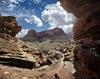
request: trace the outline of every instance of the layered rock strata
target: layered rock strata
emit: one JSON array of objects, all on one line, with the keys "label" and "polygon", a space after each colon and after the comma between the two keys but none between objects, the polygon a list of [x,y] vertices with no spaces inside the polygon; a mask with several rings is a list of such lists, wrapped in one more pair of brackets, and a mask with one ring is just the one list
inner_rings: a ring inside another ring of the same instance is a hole
[{"label": "layered rock strata", "polygon": [[75,57],[78,63],[75,63],[76,69],[77,69],[77,73],[75,74],[77,74],[76,79],[100,79],[100,52],[99,54],[100,50],[100,1],[98,0],[60,0],[62,4],[66,10],[72,13],[77,17],[77,21],[73,28],[74,34],[74,38],[76,42],[75,51],[74,49]]},{"label": "layered rock strata", "polygon": [[61,54],[62,53],[57,51],[53,52],[53,54],[47,52],[47,54],[44,54],[44,52],[36,48],[34,48],[28,44],[27,44],[19,39],[15,37],[14,37],[21,29],[22,28],[18,26],[16,21],[15,18],[16,17],[8,16],[0,16],[0,20],[4,20],[0,22],[0,79],[58,79],[73,79],[73,78],[72,74],[68,71],[64,69],[64,60],[63,62],[64,56]]}]

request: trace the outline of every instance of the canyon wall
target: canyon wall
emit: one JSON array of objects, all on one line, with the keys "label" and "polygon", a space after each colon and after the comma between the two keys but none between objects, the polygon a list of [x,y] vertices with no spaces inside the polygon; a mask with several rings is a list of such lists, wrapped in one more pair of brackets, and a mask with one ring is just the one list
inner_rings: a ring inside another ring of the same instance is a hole
[{"label": "canyon wall", "polygon": [[77,17],[77,21],[73,28],[74,34],[74,38],[76,42],[76,45],[74,49],[75,59],[75,65],[77,72],[75,75],[76,77],[76,79],[100,79],[100,62],[99,64],[100,60],[100,0],[60,0],[60,1],[62,5],[66,10],[67,11],[71,12],[72,13]]}]

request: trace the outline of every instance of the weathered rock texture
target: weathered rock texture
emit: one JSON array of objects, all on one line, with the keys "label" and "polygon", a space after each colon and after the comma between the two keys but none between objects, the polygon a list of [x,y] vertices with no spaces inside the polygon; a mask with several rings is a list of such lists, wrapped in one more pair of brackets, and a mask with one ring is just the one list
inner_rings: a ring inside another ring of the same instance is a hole
[{"label": "weathered rock texture", "polygon": [[2,35],[3,37],[2,33],[12,35],[10,36],[15,36],[20,30],[21,32],[21,26],[18,26],[17,21],[16,23],[16,18],[12,16],[7,16],[9,17],[4,16],[0,16],[0,37]]},{"label": "weathered rock texture", "polygon": [[12,39],[7,40],[0,38],[0,79],[58,79],[56,78],[63,79],[73,79],[72,73],[66,69],[65,70],[64,63],[63,59],[64,59],[63,55],[59,52],[56,51],[50,52],[45,55],[44,54],[42,51],[35,48],[33,48],[27,44],[23,42],[16,38],[17,39],[13,39],[13,36]]},{"label": "weathered rock texture", "polygon": [[77,22],[74,26],[73,28],[74,34],[74,38],[76,42],[75,51],[74,50],[76,59],[78,62],[79,63],[75,63],[75,65],[77,69],[77,78],[75,79],[100,79],[100,62],[99,64],[100,60],[100,0],[60,0],[65,9],[70,12],[74,14],[77,18]]},{"label": "weathered rock texture", "polygon": [[21,29],[22,28],[18,26],[16,21],[15,18],[15,17],[10,16],[6,17],[4,16],[0,16],[0,47],[0,79],[73,79],[72,73],[66,69],[65,71],[64,64],[64,60],[63,62],[64,57],[61,53],[61,52],[56,51],[52,53],[53,52],[47,52],[45,55],[44,52],[36,48],[34,48],[28,44],[27,44],[19,39],[18,39],[15,37],[14,37]]}]

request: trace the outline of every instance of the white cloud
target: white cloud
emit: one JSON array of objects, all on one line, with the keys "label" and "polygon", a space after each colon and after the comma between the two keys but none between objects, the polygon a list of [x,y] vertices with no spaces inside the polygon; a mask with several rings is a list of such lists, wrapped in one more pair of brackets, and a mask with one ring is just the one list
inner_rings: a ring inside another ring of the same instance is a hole
[{"label": "white cloud", "polygon": [[10,11],[14,9],[14,8],[18,6],[16,5],[20,3],[18,2],[24,2],[26,0],[9,0],[8,10]]},{"label": "white cloud", "polygon": [[9,0],[9,2],[14,4],[18,4],[18,0]]},{"label": "white cloud", "polygon": [[9,4],[8,8],[10,12],[12,10],[17,6],[15,4]]},{"label": "white cloud", "polygon": [[50,25],[51,26],[50,29],[52,29],[56,27],[59,27],[63,29],[66,33],[72,31],[72,28],[75,21],[75,19],[74,15],[65,11],[61,5],[60,2],[55,3],[57,4],[51,4],[46,6],[44,11],[42,13],[42,18],[44,22],[48,22]]},{"label": "white cloud", "polygon": [[9,0],[10,3],[17,4],[20,2],[24,2],[26,0]]},{"label": "white cloud", "polygon": [[42,0],[34,0],[32,1],[36,4],[39,4]]},{"label": "white cloud", "polygon": [[29,29],[23,29],[15,36],[19,38],[26,36],[25,35],[27,34],[28,30]]},{"label": "white cloud", "polygon": [[25,19],[25,20],[27,23],[31,23],[32,24],[33,23],[37,25],[37,27],[39,27],[43,25],[43,23],[40,18],[35,15],[33,15],[30,17]]},{"label": "white cloud", "polygon": [[11,11],[17,6],[15,5],[19,3],[18,0],[9,0],[8,10]]}]

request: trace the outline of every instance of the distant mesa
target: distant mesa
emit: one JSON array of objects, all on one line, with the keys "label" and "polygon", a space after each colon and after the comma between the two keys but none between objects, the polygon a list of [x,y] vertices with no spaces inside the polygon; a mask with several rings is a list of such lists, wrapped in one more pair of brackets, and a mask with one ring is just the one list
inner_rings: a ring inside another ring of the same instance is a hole
[{"label": "distant mesa", "polygon": [[40,36],[44,35],[45,36],[50,36],[61,35],[65,35],[64,31],[60,28],[56,27],[56,28],[44,31],[40,32],[39,31]]},{"label": "distant mesa", "polygon": [[48,30],[43,31],[41,32],[37,32],[34,30],[33,29],[28,31],[28,33],[22,38],[21,39],[21,40],[26,41],[34,42],[35,41],[44,41],[48,39],[53,40],[58,39],[62,39],[60,38],[64,39],[62,38],[67,39],[69,34],[67,34],[60,28],[56,27],[56,28]]}]

